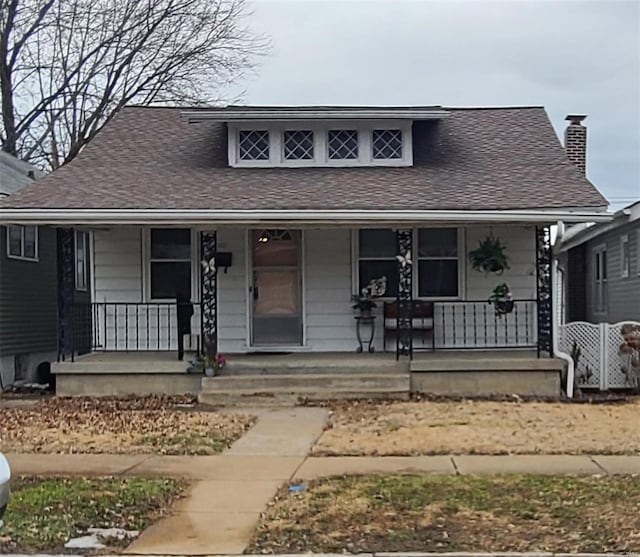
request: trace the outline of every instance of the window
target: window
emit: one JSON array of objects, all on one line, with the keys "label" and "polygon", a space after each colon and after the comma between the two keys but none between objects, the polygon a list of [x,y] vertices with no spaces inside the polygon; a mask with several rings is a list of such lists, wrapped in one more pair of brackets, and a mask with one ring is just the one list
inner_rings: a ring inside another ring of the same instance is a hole
[{"label": "window", "polygon": [[402,131],[397,129],[386,129],[384,130],[374,130],[372,136],[373,159],[402,159]]},{"label": "window", "polygon": [[459,266],[458,243],[458,230],[453,228],[418,229],[418,263],[417,268],[418,296],[422,298],[439,297],[459,297]]},{"label": "window", "polygon": [[329,130],[328,135],[328,158],[331,160],[341,160],[358,159],[358,134],[357,130]]},{"label": "window", "polygon": [[7,256],[13,258],[17,258],[37,261],[38,257],[38,231],[36,226],[7,226]]},{"label": "window", "polygon": [[88,256],[87,258],[89,242],[88,241],[88,232],[76,231],[75,236],[75,282],[76,290],[85,291],[87,290],[87,266]]},{"label": "window", "polygon": [[387,290],[384,297],[397,297],[398,277],[397,244],[395,231],[391,229],[364,229],[359,231],[358,292],[368,285],[371,280],[383,277],[387,277]]},{"label": "window", "polygon": [[187,229],[151,229],[150,234],[150,296],[152,300],[167,299],[174,299],[187,300],[191,299],[191,231]]},{"label": "window", "polygon": [[250,161],[252,160],[261,161],[269,160],[269,132],[265,130],[240,130],[238,137],[239,160]]},{"label": "window", "polygon": [[287,160],[313,160],[314,156],[314,135],[312,131],[308,130],[294,130],[284,132],[284,158]]},{"label": "window", "polygon": [[621,238],[621,277],[625,278],[629,277],[630,273],[630,249],[629,236],[624,234]]},{"label": "window", "polygon": [[604,313],[607,309],[607,255],[605,246],[600,246],[594,249],[594,300],[595,312]]}]

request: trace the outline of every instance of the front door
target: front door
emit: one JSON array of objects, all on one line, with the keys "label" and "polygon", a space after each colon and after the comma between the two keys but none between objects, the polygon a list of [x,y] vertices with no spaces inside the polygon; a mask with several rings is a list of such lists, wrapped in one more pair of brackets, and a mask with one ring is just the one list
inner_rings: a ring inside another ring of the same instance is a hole
[{"label": "front door", "polygon": [[252,346],[297,346],[302,344],[301,276],[300,269],[300,230],[266,229],[251,231],[252,275],[252,283],[250,287],[250,296],[252,300]]}]

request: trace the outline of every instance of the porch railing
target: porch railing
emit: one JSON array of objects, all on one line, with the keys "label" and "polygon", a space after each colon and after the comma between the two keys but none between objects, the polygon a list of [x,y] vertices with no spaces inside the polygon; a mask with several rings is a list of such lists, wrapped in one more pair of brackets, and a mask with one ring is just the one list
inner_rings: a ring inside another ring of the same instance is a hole
[{"label": "porch railing", "polygon": [[433,303],[433,314],[431,331],[424,327],[424,323],[415,323],[416,319],[412,319],[413,351],[493,349],[537,348],[537,327],[536,323],[537,303],[535,299],[514,300],[513,310],[509,313],[498,315],[494,307],[485,300],[445,301]]},{"label": "porch railing", "polygon": [[150,303],[108,302],[92,302],[94,303],[74,304],[71,315],[71,336],[63,354],[58,354],[60,359],[94,351],[157,351],[176,352],[179,356],[184,350],[200,352],[200,303],[161,302]]}]

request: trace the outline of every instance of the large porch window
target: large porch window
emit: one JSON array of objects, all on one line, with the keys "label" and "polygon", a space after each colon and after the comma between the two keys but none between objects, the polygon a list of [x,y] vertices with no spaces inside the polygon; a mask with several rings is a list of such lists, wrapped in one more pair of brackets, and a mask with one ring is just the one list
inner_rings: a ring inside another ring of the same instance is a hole
[{"label": "large porch window", "polygon": [[191,286],[192,282],[191,275],[191,231],[187,229],[150,229],[150,258],[149,262],[150,296],[151,300],[161,300],[172,299],[189,300],[191,296]]},{"label": "large porch window", "polygon": [[[460,282],[461,272],[459,232],[458,228],[428,228],[415,230],[414,252],[412,256],[414,263],[414,295],[419,298],[430,299],[454,299],[460,297]],[[387,290],[385,297],[393,298],[397,296],[398,280],[397,239],[395,229],[360,229],[358,233],[357,259],[358,287],[359,292],[372,280],[385,276],[387,280]]]}]

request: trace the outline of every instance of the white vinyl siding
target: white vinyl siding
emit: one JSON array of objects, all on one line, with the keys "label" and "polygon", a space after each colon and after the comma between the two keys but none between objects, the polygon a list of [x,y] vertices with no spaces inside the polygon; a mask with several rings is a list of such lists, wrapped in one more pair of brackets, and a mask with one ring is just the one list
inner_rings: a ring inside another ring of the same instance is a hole
[{"label": "white vinyl siding", "polygon": [[317,229],[304,231],[304,242],[306,269],[305,273],[306,329],[307,348],[316,351],[354,351],[356,346],[354,314],[351,307],[350,299],[352,286],[351,269],[351,231],[347,229]]},{"label": "white vinyl siding", "polygon": [[248,333],[247,304],[248,286],[246,273],[247,243],[246,228],[223,228],[217,232],[217,249],[222,252],[232,252],[232,266],[225,271],[219,268],[217,276],[218,292],[218,329],[219,351],[225,353],[244,352],[247,348]]}]

